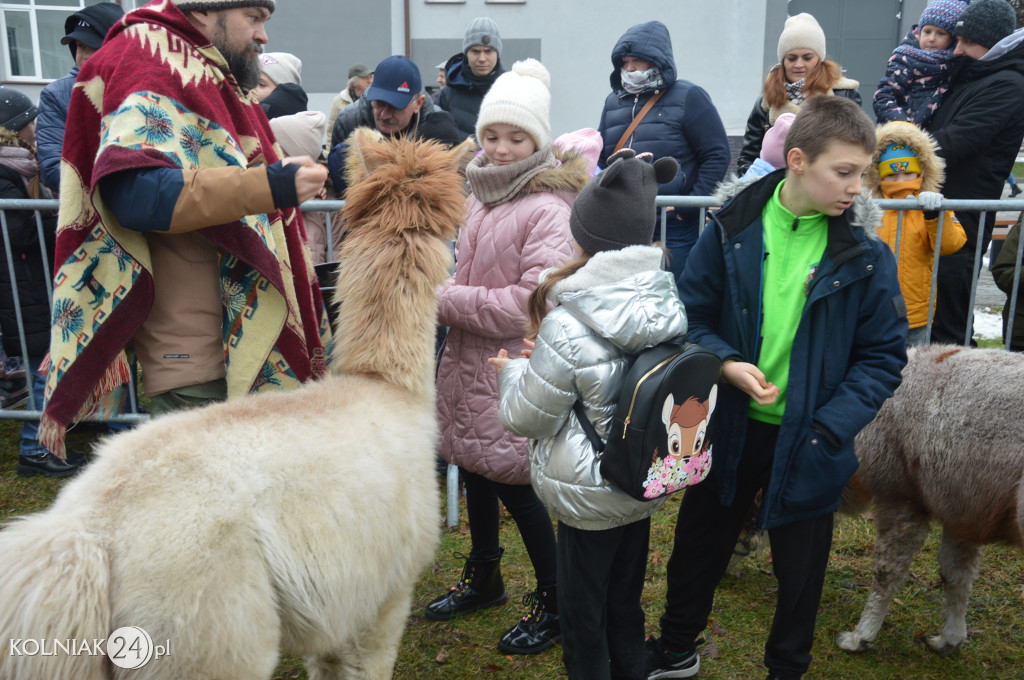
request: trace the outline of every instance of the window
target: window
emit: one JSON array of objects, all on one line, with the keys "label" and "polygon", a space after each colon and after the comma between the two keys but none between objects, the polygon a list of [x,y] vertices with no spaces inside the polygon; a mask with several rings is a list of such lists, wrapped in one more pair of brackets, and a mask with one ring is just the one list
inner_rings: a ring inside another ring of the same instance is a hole
[{"label": "window", "polygon": [[[102,0],[0,0],[0,62],[3,66],[0,76],[4,81],[17,82],[35,82],[58,79],[74,65],[70,50],[59,42],[65,34],[64,23],[69,15],[85,6],[96,4]],[[122,2],[126,10],[131,9],[135,2]]]}]

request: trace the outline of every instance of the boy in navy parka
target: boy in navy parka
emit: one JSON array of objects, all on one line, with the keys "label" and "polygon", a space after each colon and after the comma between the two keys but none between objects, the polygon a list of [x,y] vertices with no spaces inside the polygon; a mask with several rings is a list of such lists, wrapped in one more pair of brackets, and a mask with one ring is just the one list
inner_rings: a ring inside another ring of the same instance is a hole
[{"label": "boy in navy parka", "polygon": [[857,467],[853,439],[900,383],[908,325],[892,252],[874,234],[879,212],[862,193],[861,176],[870,164],[875,145],[874,127],[858,106],[843,97],[813,97],[804,103],[786,139],[786,166],[733,194],[700,236],[679,286],[690,324],[688,339],[714,351],[725,363],[712,437],[716,444],[716,461],[706,482],[687,491],[680,508],[673,554],[669,562],[666,610],[661,619],[661,637],[648,640],[647,670],[649,679],[692,677],[700,666],[694,642],[706,625],[715,589],[725,570],[755,492],[765,490],[757,525],[768,531],[779,588],[775,616],[764,652],[770,678],[795,679],[807,671],[832,534],[832,518],[844,486]]}]

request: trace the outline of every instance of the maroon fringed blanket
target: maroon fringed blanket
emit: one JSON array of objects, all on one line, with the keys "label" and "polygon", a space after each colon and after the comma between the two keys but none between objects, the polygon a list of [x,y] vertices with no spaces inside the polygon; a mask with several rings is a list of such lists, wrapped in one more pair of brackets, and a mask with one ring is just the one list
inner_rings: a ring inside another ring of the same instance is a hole
[{"label": "maroon fringed blanket", "polygon": [[[74,88],[68,116],[55,266],[54,313],[46,404],[39,440],[60,455],[67,426],[89,412],[98,399],[128,376],[123,352],[148,315],[154,297],[147,236],[121,227],[104,204],[97,187],[102,177],[124,170],[157,167],[189,169],[232,166],[246,167],[278,161],[269,124],[255,99],[241,93],[222,56],[171,2],[155,3],[128,14],[111,32],[107,45],[84,65]],[[282,389],[325,374],[330,329],[319,290],[306,258],[299,210],[289,209],[246,217],[234,223],[203,229],[199,232],[219,248],[221,264],[220,282],[224,311],[224,345],[229,399],[262,388]]]}]

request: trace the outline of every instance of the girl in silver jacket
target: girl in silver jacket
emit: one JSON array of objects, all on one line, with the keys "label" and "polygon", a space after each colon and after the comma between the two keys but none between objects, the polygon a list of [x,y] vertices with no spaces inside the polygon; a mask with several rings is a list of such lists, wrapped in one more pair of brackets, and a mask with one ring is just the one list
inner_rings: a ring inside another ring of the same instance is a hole
[{"label": "girl in silver jacket", "polygon": [[505,349],[488,361],[499,369],[500,417],[506,429],[529,438],[531,484],[558,522],[558,602],[563,638],[563,658],[571,679],[644,678],[644,614],[640,601],[646,569],[651,516],[663,501],[638,502],[600,476],[599,459],[572,409],[578,398],[599,435],[606,437],[622,385],[636,354],[659,343],[685,335],[685,314],[671,274],[662,270],[663,250],[651,245],[655,222],[655,201],[658,185],[675,176],[675,162],[667,157],[654,164],[626,149],[611,157],[607,169],[585,187],[573,206],[570,222],[579,257],[551,271],[533,293],[529,301],[533,341],[519,359],[510,359]]}]

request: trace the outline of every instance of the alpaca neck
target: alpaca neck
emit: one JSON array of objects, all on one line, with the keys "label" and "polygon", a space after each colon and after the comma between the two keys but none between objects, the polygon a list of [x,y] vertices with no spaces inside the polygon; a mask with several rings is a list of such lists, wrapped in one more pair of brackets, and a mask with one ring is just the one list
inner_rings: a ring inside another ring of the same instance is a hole
[{"label": "alpaca neck", "polygon": [[437,288],[447,277],[451,257],[447,245],[437,238],[418,236],[413,231],[393,235],[383,244],[378,237],[359,244],[360,235],[352,234],[346,241],[337,283],[336,298],[341,303],[334,343],[333,363],[335,370],[345,373],[374,374],[386,381],[424,395],[433,395],[437,306]]}]

